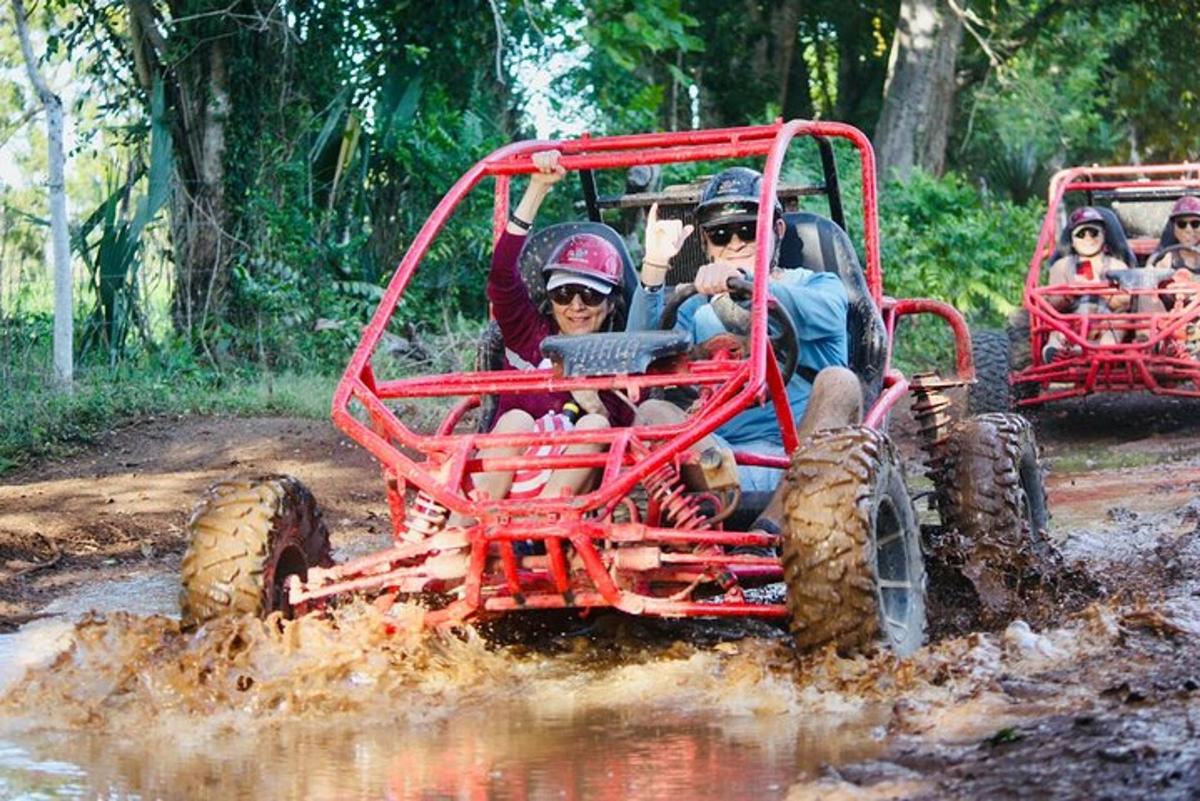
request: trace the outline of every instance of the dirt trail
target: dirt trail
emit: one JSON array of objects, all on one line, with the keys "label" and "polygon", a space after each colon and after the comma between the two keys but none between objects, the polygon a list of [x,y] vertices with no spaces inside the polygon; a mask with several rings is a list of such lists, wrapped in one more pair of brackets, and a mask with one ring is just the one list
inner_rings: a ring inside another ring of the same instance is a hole
[{"label": "dirt trail", "polygon": [[46,462],[0,476],[0,631],[25,621],[62,593],[91,581],[165,564],[175,567],[184,548],[184,525],[191,507],[209,485],[225,476],[289,473],[318,490],[337,545],[346,539],[387,530],[379,469],[371,457],[327,422],[286,418],[182,418],[149,420],[107,434],[97,444],[72,457]]},{"label": "dirt trail", "polygon": [[[496,655],[467,642],[460,647],[469,659],[409,644],[372,645],[355,682],[378,671],[379,685],[363,684],[364,708],[384,690],[419,716],[477,704],[475,681],[508,689],[520,705],[549,691],[587,706],[582,687],[623,688],[644,672],[647,688],[680,687],[712,706],[771,703],[752,714],[803,718],[818,704],[827,712],[869,704],[882,709],[887,746],[843,753],[836,768],[814,769],[771,796],[793,799],[938,798],[1193,798],[1200,794],[1200,494],[1200,405],[1137,401],[1122,408],[1091,404],[1043,416],[1037,422],[1047,458],[1053,535],[1069,559],[1084,563],[1104,588],[1100,602],[1034,630],[1017,625],[1002,633],[973,634],[926,647],[912,661],[822,659],[797,667],[780,638],[749,627],[736,645],[723,633],[645,620],[613,633],[595,630],[581,651],[575,638],[551,652]],[[192,418],[148,421],[113,433],[74,458],[46,463],[0,477],[0,626],[14,627],[43,613],[49,603],[90,582],[177,570],[187,512],[207,485],[228,474],[292,473],[315,489],[342,555],[384,540],[388,526],[378,470],[373,460],[322,420]],[[264,660],[280,648],[293,656],[292,639],[330,636],[316,621],[283,636],[210,631],[208,643],[188,640],[165,618],[120,618],[117,625],[80,628],[74,662],[6,702],[36,709],[68,687],[90,703],[88,711],[174,707],[191,719],[233,704],[278,716],[279,680],[342,670],[335,664],[303,664],[294,675],[254,666],[212,674],[211,652],[249,638],[258,644],[233,660]],[[354,695],[329,696],[322,685],[288,685],[288,704],[310,704],[317,715],[354,705]],[[171,688],[189,664],[205,675],[206,694],[189,696]],[[427,664],[470,672],[469,679],[422,675]],[[109,680],[137,673],[141,683],[113,696]],[[596,709],[609,708],[612,695],[595,695]]]}]

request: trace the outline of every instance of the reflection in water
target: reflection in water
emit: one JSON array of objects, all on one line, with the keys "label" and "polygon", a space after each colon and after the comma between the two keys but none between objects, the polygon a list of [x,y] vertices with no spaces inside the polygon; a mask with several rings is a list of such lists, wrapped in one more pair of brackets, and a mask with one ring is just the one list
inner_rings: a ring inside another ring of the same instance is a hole
[{"label": "reflection in water", "polygon": [[43,642],[40,661],[26,677],[0,691],[0,797],[283,799],[573,799],[783,797],[792,783],[815,773],[822,765],[878,755],[890,705],[873,688],[910,682],[893,660],[817,660],[798,670],[792,651],[778,639],[748,637],[734,643],[623,626],[604,633],[556,639],[553,646],[491,647],[476,635],[441,637],[388,633],[387,621],[367,604],[341,608],[331,619],[307,618],[296,621],[221,620],[188,634],[170,617],[117,614],[88,616],[73,628],[58,622],[7,651],[21,653],[30,642]]},{"label": "reflection in water", "polygon": [[731,798],[767,798],[782,797],[791,783],[824,763],[868,757],[880,750],[861,725],[837,731],[794,726],[782,719],[718,721],[705,714],[617,714],[598,711],[559,720],[544,720],[520,708],[499,707],[459,714],[427,726],[386,726],[345,720],[323,725],[306,722],[250,732],[225,731],[197,741],[184,734],[173,742],[129,733],[114,737],[95,733],[23,735],[20,748],[0,738],[0,797],[38,792],[53,796],[215,799],[314,799],[382,798],[395,799],[628,799]]}]

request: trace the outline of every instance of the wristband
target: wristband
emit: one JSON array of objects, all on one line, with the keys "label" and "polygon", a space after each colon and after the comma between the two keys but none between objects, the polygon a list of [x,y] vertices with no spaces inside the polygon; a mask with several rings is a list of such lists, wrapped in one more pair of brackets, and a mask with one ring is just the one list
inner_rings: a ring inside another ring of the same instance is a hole
[{"label": "wristband", "polygon": [[515,212],[509,214],[508,220],[512,224],[524,231],[527,232],[532,228],[533,223],[522,219],[517,216]]}]

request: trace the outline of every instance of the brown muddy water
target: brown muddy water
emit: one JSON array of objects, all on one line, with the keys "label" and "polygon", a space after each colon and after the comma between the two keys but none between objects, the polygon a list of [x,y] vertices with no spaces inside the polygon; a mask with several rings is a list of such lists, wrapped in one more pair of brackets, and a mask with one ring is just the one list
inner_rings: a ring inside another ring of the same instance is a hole
[{"label": "brown muddy water", "polygon": [[456,636],[388,635],[378,614],[366,605],[341,608],[331,620],[221,620],[189,634],[177,628],[177,575],[159,563],[64,594],[38,612],[49,615],[0,638],[0,799],[597,799],[1132,798],[1197,798],[1200,788],[1200,456],[1172,451],[1177,440],[1142,440],[1124,457],[1120,442],[1082,460],[1053,459],[1049,478],[1054,537],[1067,559],[1083,561],[1105,588],[1094,604],[1075,611],[1050,610],[1045,623],[955,637],[924,647],[909,659],[818,656],[799,663],[778,629],[744,622],[672,623],[605,616],[562,624],[555,634],[501,647],[468,630]]},{"label": "brown muddy water", "polygon": [[[888,708],[871,692],[855,697],[834,690],[842,671],[823,672],[831,687],[797,685],[791,651],[776,637],[753,637],[733,642],[685,633],[695,644],[639,628],[566,636],[554,651],[526,647],[491,648],[472,633],[450,638],[387,636],[371,608],[344,609],[333,621],[303,620],[278,626],[251,620],[219,622],[193,634],[181,634],[174,618],[175,577],[151,574],[118,581],[60,601],[55,610],[95,608],[77,624],[60,618],[43,619],[0,641],[0,792],[2,798],[425,799],[728,798],[732,789],[759,797],[784,797],[793,783],[816,776],[825,764],[871,758],[883,749]],[[861,663],[851,681],[863,682],[869,673]]]}]

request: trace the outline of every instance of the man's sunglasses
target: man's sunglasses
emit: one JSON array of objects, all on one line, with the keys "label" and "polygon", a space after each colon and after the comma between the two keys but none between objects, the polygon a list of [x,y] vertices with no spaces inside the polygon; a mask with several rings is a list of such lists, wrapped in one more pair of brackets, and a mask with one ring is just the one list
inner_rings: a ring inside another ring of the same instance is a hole
[{"label": "man's sunglasses", "polygon": [[1089,226],[1079,228],[1074,231],[1073,236],[1077,239],[1082,239],[1086,237],[1099,237],[1102,233],[1101,229]]},{"label": "man's sunglasses", "polygon": [[715,245],[719,247],[729,244],[734,233],[744,242],[754,242],[756,237],[756,223],[751,221],[737,223],[717,225],[703,228],[707,238]]},{"label": "man's sunglasses", "polygon": [[585,305],[591,307],[599,306],[607,299],[608,295],[591,288],[576,284],[564,284],[556,287],[548,292],[549,297],[553,303],[562,306],[567,306],[571,304],[577,294]]},{"label": "man's sunglasses", "polygon": [[1179,219],[1175,220],[1175,227],[1181,230],[1185,229],[1189,227],[1193,229],[1200,229],[1200,219],[1192,218],[1188,219]]}]

